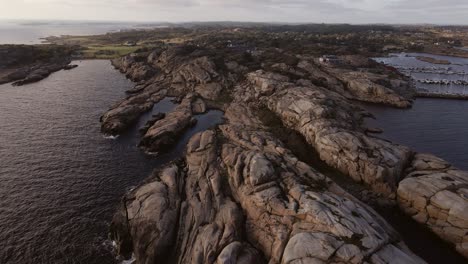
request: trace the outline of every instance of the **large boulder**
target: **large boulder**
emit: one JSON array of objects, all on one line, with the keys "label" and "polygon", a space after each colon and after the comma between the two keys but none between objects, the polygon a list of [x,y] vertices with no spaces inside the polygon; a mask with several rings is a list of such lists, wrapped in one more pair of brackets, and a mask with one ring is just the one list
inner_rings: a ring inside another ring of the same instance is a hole
[{"label": "large boulder", "polygon": [[155,263],[163,263],[167,258],[172,249],[176,240],[177,230],[175,224],[178,219],[182,198],[180,192],[180,181],[183,181],[183,172],[175,165],[170,165],[154,176],[152,180],[131,192],[124,197],[121,208],[115,215],[111,227],[111,238],[117,243],[117,252],[121,255],[127,258],[133,253],[138,261],[138,263],[146,264]]},{"label": "large boulder", "polygon": [[455,246],[456,250],[466,257],[468,257],[468,172],[458,170],[445,161],[432,155],[426,154],[417,154],[408,170],[408,175],[404,180],[400,182],[398,189],[398,203],[401,209],[409,215],[416,221],[426,226],[443,239]]},{"label": "large boulder", "polygon": [[263,71],[261,70],[247,74],[247,79],[252,83],[257,96],[267,96],[271,95],[278,89],[284,88],[288,82],[289,78],[285,76],[278,74]]},{"label": "large boulder", "polygon": [[193,125],[194,120],[192,117],[192,97],[189,96],[183,99],[183,101],[171,112],[167,114],[165,118],[155,122],[147,131],[140,142],[140,146],[148,152],[155,153],[159,153],[167,151],[170,147],[174,145],[187,128]]},{"label": "large boulder", "polygon": [[142,114],[151,110],[156,103],[163,99],[166,95],[167,91],[163,89],[162,90],[157,86],[151,86],[151,85],[143,89],[143,92],[132,95],[112,106],[108,111],[101,116],[101,131],[106,134],[113,135],[119,135],[125,131],[139,119]]}]

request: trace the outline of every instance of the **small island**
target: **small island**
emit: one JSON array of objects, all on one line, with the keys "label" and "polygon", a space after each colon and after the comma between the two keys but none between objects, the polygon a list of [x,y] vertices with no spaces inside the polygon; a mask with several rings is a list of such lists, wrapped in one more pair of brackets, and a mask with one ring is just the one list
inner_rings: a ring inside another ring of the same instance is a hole
[{"label": "small island", "polygon": [[71,57],[75,49],[71,46],[45,45],[0,45],[0,84],[13,82],[13,85],[22,85],[42,80],[52,73],[63,69],[68,70],[77,66],[69,65],[71,62]]}]

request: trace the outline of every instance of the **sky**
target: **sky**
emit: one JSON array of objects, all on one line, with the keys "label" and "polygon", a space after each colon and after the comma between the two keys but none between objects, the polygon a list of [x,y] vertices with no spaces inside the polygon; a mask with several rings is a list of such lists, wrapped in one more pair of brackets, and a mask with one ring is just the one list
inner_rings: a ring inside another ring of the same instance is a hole
[{"label": "sky", "polygon": [[167,22],[208,21],[234,21],[312,23],[350,23],[354,24],[373,23],[395,23],[399,24],[414,23],[455,24],[468,24],[468,0],[0,0],[0,19],[14,19],[81,20]]}]

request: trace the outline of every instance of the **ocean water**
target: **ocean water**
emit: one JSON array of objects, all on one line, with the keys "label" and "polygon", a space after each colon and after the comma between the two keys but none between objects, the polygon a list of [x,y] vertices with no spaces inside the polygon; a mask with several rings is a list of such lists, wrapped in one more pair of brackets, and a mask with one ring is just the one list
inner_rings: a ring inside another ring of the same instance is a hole
[{"label": "ocean water", "polygon": [[[384,133],[376,136],[401,144],[406,145],[419,152],[432,153],[450,162],[454,165],[462,169],[468,170],[468,100],[457,100],[430,98],[417,98],[411,109],[398,109],[379,105],[367,104],[363,107],[375,115],[376,120],[369,119],[365,122],[370,126],[382,128]],[[400,53],[382,58],[376,58],[375,60],[396,68],[400,71],[411,76],[415,80],[427,79],[436,80],[446,79],[451,80],[468,80],[468,59],[462,58],[421,53]],[[424,84],[416,82],[416,88],[430,92],[455,94],[468,94],[468,86],[452,85],[440,85]],[[418,56],[430,57],[441,60],[447,60],[451,64],[435,64],[421,61],[415,58]]]},{"label": "ocean water", "polygon": [[34,21],[12,20],[0,20],[0,44],[40,44],[44,41],[40,38],[51,36],[72,35],[91,35],[102,34],[124,30],[139,29],[157,26],[157,24],[151,25],[142,25],[137,23],[123,22],[104,22],[82,21],[48,21],[38,20]]},{"label": "ocean water", "polygon": [[[115,263],[111,241],[108,241],[108,228],[116,208],[125,192],[141,183],[153,169],[180,156],[184,150],[185,144],[193,134],[221,122],[223,113],[218,111],[211,111],[204,115],[196,116],[199,123],[184,134],[179,144],[168,154],[156,157],[146,155],[136,147],[138,140],[138,128],[150,118],[152,113],[147,113],[130,131],[115,139],[105,138],[100,132],[99,117],[114,103],[125,96],[124,91],[131,88],[133,84],[111,66],[108,61],[85,61],[76,63],[80,66],[70,71],[60,71],[40,82],[18,87],[7,84],[0,87],[0,264],[80,263],[93,264]],[[175,106],[168,98],[156,105],[152,112],[168,112]]]},{"label": "ocean water", "polygon": [[377,105],[365,105],[366,109],[375,115],[376,119],[367,119],[366,123],[372,127],[378,127],[383,129],[384,133],[378,136],[396,143],[406,145],[419,152],[430,153],[434,154],[450,162],[461,169],[468,170],[468,100],[433,99],[431,98],[418,98],[411,109],[399,109]]},{"label": "ocean water", "polygon": [[[378,127],[385,131],[381,134],[375,134],[374,136],[407,146],[418,152],[425,153],[430,153],[444,159],[460,169],[468,170],[468,100],[459,100],[424,98],[416,98],[412,109],[399,109],[372,104],[366,104],[362,106],[374,115],[376,119],[366,119],[365,124],[370,127]],[[465,259],[437,237],[399,211],[389,210],[380,212],[394,227],[402,236],[406,244],[416,253],[430,263],[466,263]]]}]

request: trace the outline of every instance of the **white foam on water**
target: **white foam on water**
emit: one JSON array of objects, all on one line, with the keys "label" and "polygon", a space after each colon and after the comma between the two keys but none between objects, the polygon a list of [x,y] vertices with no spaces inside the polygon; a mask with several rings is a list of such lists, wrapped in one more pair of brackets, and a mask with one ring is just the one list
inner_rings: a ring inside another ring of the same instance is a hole
[{"label": "white foam on water", "polygon": [[115,140],[116,139],[120,136],[118,135],[114,136],[110,135],[104,135],[104,138],[107,139]]},{"label": "white foam on water", "polygon": [[136,263],[136,259],[134,254],[132,254],[132,257],[128,260],[124,260],[120,263],[123,264],[132,264]]}]

